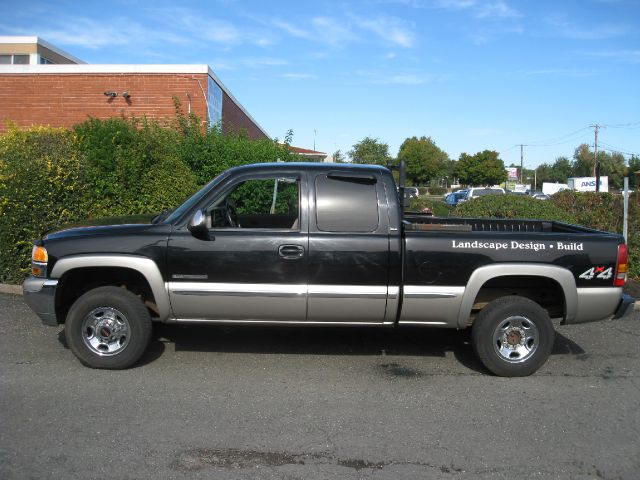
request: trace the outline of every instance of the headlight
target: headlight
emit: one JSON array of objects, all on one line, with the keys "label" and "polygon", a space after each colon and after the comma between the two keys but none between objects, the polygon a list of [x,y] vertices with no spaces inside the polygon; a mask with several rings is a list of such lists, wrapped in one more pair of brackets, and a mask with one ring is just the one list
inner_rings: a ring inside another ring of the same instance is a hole
[{"label": "headlight", "polygon": [[47,272],[48,254],[46,248],[42,246],[34,245],[32,252],[32,275],[38,277],[46,277]]}]

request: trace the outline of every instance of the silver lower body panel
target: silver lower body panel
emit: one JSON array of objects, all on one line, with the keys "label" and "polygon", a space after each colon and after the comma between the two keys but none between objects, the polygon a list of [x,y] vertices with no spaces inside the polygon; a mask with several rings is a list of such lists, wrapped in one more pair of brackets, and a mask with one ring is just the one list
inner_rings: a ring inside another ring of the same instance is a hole
[{"label": "silver lower body panel", "polygon": [[577,295],[578,298],[576,315],[574,320],[566,323],[572,324],[589,322],[607,319],[613,316],[620,303],[623,294],[622,287],[596,287],[592,288],[577,288]]}]

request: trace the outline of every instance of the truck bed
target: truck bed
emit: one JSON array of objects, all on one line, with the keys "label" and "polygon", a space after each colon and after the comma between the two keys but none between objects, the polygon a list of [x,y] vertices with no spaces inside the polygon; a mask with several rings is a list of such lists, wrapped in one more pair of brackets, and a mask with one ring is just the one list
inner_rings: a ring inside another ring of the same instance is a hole
[{"label": "truck bed", "polygon": [[404,216],[404,230],[433,231],[468,232],[523,232],[552,233],[601,233],[596,230],[555,221],[515,219],[462,218],[452,217],[437,217],[408,211]]}]

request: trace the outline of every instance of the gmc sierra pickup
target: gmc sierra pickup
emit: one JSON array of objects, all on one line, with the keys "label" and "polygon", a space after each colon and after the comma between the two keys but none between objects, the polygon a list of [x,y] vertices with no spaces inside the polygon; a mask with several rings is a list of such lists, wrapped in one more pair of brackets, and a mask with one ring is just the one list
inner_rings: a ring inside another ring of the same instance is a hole
[{"label": "gmc sierra pickup", "polygon": [[521,376],[533,373],[548,359],[554,340],[553,318],[571,324],[625,316],[633,309],[633,300],[622,292],[627,270],[627,249],[621,236],[556,222],[531,220],[436,218],[418,214],[405,214],[391,171],[379,166],[282,163],[242,166],[225,171],[176,209],[141,224],[81,227],[51,233],[34,242],[31,276],[23,282],[24,298],[46,325],[64,324],[68,346],[83,364],[91,367],[117,369],[132,366],[142,355],[150,339],[152,322],[269,325],[325,325],[402,327],[406,325],[460,329],[471,328],[473,349],[489,371],[501,376]]}]

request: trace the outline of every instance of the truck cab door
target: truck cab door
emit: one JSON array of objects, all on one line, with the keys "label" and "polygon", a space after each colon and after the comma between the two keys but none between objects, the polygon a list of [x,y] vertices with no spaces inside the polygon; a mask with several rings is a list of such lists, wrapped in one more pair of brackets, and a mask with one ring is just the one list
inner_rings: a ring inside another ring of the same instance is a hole
[{"label": "truck cab door", "polygon": [[315,322],[369,323],[383,323],[389,294],[395,297],[395,292],[389,292],[390,249],[389,222],[387,211],[387,199],[384,184],[377,173],[361,174],[341,171],[333,173],[321,173],[309,179],[309,187],[311,191],[310,210],[316,214],[309,220],[309,275],[307,320]]},{"label": "truck cab door", "polygon": [[203,209],[208,229],[206,238],[196,238],[185,226],[174,231],[169,239],[168,260],[170,278],[168,287],[174,317],[180,320],[253,321],[257,322],[304,321],[306,316],[308,240],[306,189],[306,183],[301,175],[296,173],[284,174],[272,172],[247,174],[229,179]]}]

